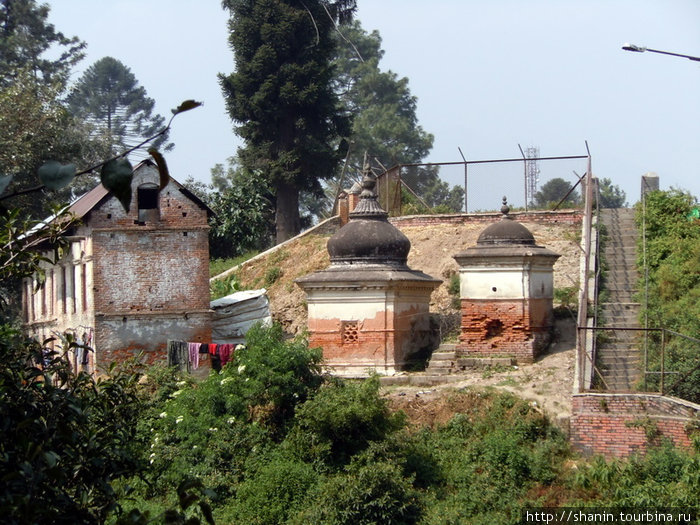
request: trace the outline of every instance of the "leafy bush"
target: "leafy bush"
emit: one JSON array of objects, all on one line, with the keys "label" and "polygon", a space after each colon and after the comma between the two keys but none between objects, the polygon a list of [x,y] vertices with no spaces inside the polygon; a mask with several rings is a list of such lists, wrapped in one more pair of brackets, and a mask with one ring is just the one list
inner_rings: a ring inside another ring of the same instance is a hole
[{"label": "leafy bush", "polygon": [[142,407],[142,400],[138,392],[138,375],[128,366],[111,369],[109,379],[95,380],[87,374],[74,375],[66,361],[57,354],[46,355],[38,343],[25,339],[16,331],[6,326],[0,326],[0,353],[3,359],[0,375],[0,469],[0,514],[7,523],[102,523],[107,515],[117,508],[117,496],[112,483],[119,478],[139,472],[144,464],[141,452],[143,446],[136,434],[136,426]]},{"label": "leafy bush", "polygon": [[[692,338],[700,339],[700,221],[694,219],[691,213],[695,205],[696,197],[678,190],[650,192],[646,197],[646,208],[640,205],[637,209],[637,223],[646,228],[647,247],[639,246],[637,253],[646,255],[646,260],[640,255],[638,259],[639,274],[644,275],[644,262],[648,267],[649,282],[646,303],[646,312],[642,312],[650,321],[650,325],[671,330]],[[700,369],[696,369],[699,355],[697,344],[680,337],[673,337],[666,340],[666,370],[681,373],[671,377],[682,378],[681,383],[669,393],[693,401],[700,401]],[[661,369],[661,340],[657,337],[651,337],[649,348],[649,369],[657,371]],[[648,377],[650,389],[659,388],[658,375]]]},{"label": "leafy bush", "polygon": [[378,462],[371,464],[351,464],[346,471],[329,477],[325,483],[319,487],[315,495],[315,499],[309,508],[294,519],[290,520],[291,524],[328,525],[367,525],[382,524],[411,525],[417,523],[420,517],[421,509],[419,502],[419,493],[413,487],[411,478],[406,478],[396,465],[388,462]]},{"label": "leafy bush", "polygon": [[699,509],[697,496],[700,492],[700,456],[675,449],[670,443],[666,442],[660,446],[650,449],[645,457],[634,457],[627,461],[616,460],[606,461],[602,458],[597,458],[590,463],[581,467],[572,481],[575,488],[579,490],[584,489],[599,506],[671,507]]},{"label": "leafy bush", "polygon": [[147,497],[166,494],[185,480],[195,478],[217,493],[219,503],[234,495],[236,484],[245,480],[258,462],[263,461],[276,442],[283,439],[298,407],[319,388],[323,380],[320,370],[320,351],[309,349],[303,340],[286,341],[281,327],[257,325],[247,332],[247,346],[237,348],[232,361],[219,373],[212,373],[206,380],[194,385],[184,381],[177,382],[178,390],[170,392],[165,402],[152,408],[139,427],[150,447],[149,489],[143,487],[142,494]]},{"label": "leafy bush", "polygon": [[286,522],[288,518],[301,511],[309,493],[317,483],[318,475],[309,464],[274,454],[262,467],[258,468],[254,475],[243,482],[238,486],[235,498],[232,498],[230,506],[222,510],[221,514],[229,523],[243,523],[253,525],[275,525]]},{"label": "leafy bush", "polygon": [[322,470],[329,468],[336,469],[348,463],[353,456],[368,447],[371,442],[383,440],[389,433],[401,427],[402,421],[400,416],[392,416],[388,409],[386,401],[378,395],[379,380],[376,376],[358,383],[336,380],[319,390],[315,397],[302,405],[297,412],[293,429],[286,444],[296,455],[315,464]]}]

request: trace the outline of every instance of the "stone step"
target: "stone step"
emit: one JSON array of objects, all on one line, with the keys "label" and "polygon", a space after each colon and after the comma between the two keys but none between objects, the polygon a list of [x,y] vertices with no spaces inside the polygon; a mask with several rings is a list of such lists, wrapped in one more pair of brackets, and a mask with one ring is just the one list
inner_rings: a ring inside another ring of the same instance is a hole
[{"label": "stone step", "polygon": [[446,352],[442,352],[436,351],[438,352],[433,352],[430,358],[430,362],[436,361],[434,362],[443,361],[454,361],[456,357],[456,353],[453,351]]},{"label": "stone step", "polygon": [[638,364],[641,363],[641,356],[637,353],[616,353],[614,354],[608,354],[598,355],[598,362],[605,365],[631,364],[632,363]]},{"label": "stone step", "polygon": [[605,324],[600,326],[611,328],[639,328],[639,319],[638,312],[629,312],[611,311],[603,309],[602,316],[605,320]]},{"label": "stone step", "polygon": [[516,361],[515,359],[507,357],[498,358],[494,357],[463,357],[457,359],[457,366],[461,368],[484,368],[494,366],[511,366],[515,365]]}]

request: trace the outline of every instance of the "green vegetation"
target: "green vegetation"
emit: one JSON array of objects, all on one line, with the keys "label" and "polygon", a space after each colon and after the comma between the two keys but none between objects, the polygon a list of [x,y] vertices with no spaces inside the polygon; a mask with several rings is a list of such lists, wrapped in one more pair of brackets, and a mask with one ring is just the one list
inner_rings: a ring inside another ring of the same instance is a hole
[{"label": "green vegetation", "polygon": [[[103,57],[90,66],[86,70],[76,82],[67,98],[68,107],[72,114],[92,125],[97,135],[101,135],[114,151],[122,150],[155,134],[165,126],[165,117],[154,113],[155,101],[147,96],[145,88],[140,85],[131,70],[120,61],[112,57]],[[169,132],[165,132],[152,142],[152,147],[169,152],[175,146],[171,143],[167,143]]]},{"label": "green vegetation", "polygon": [[265,274],[264,281],[265,286],[268,287],[272,286],[282,275],[283,272],[279,266],[272,266],[267,269]]},{"label": "green vegetation", "polygon": [[322,196],[321,179],[329,178],[345,156],[347,141],[342,149],[337,147],[338,142],[350,134],[351,118],[342,106],[333,88],[333,70],[331,62],[337,46],[332,34],[337,23],[351,18],[356,6],[354,0],[310,0],[302,4],[281,0],[269,2],[242,2],[234,0],[223,0],[222,5],[229,13],[229,43],[234,54],[235,72],[219,77],[229,113],[244,144],[237,152],[243,169],[266,183],[274,197],[276,243],[295,236],[300,230],[299,196],[302,190]]},{"label": "green vegetation", "polygon": [[44,522],[69,523],[190,523],[331,524],[369,524],[518,523],[523,508],[568,505],[642,505],[695,507],[700,489],[700,456],[681,452],[661,440],[644,420],[652,447],[647,457],[627,461],[579,460],[572,458],[566,438],[537,408],[507,392],[456,390],[446,402],[462,407],[447,424],[428,427],[413,425],[402,412],[393,412],[379,390],[379,378],[348,382],[321,374],[321,353],[301,340],[288,340],[280,327],[255,327],[249,332],[246,345],[223,370],[197,383],[174,368],[154,367],[144,377],[132,365],[113,370],[110,379],[96,382],[85,374],[74,376],[58,356],[42,371],[25,363],[38,348],[6,328],[2,335],[4,362],[0,384],[2,399],[0,466],[5,475],[0,482],[0,510],[10,523]]},{"label": "green vegetation", "polygon": [[[640,203],[637,208],[637,221],[640,227],[646,227],[646,261],[648,269],[648,285],[647,308],[642,314],[648,318],[650,327],[663,328],[700,340],[700,221],[692,217],[692,211],[697,204],[696,198],[688,193],[673,189],[669,191],[656,191],[646,195],[646,210]],[[665,370],[674,373],[666,378],[666,389],[671,388],[669,393],[696,402],[700,402],[700,345],[696,342],[667,333],[664,339],[664,348],[666,356]],[[652,334],[649,351],[650,359],[650,370],[660,371],[662,343],[659,334]],[[658,373],[647,378],[649,389],[660,388]],[[644,275],[644,248],[641,244],[638,249],[640,275]],[[643,280],[640,285],[641,290],[646,289]]]},{"label": "green vegetation", "polygon": [[[197,479],[209,490],[200,497],[211,506],[216,523],[305,524],[369,524],[518,523],[523,508],[550,505],[599,505],[630,504],[654,497],[656,505],[687,504],[700,485],[697,457],[677,451],[659,442],[647,459],[634,459],[628,462],[578,461],[574,470],[565,436],[536,408],[508,393],[468,391],[454,392],[451,398],[467,408],[443,425],[432,428],[410,425],[404,413],[390,411],[387,399],[380,395],[378,377],[351,382],[325,377],[320,372],[320,353],[299,340],[286,341],[280,328],[256,328],[249,333],[247,345],[222,372],[196,384],[163,374],[148,383],[158,401],[152,403],[138,425],[149,467],[139,476],[121,481],[132,489],[128,500],[122,499],[125,510],[147,509],[152,516],[175,504],[172,495],[175,488]],[[662,481],[673,475],[674,493],[662,493]]]},{"label": "green vegetation", "polygon": [[581,203],[581,199],[577,190],[573,189],[573,185],[569,182],[561,178],[553,178],[541,186],[540,190],[534,195],[534,200],[533,204],[538,208],[547,209],[551,209],[561,202],[560,208],[574,208],[579,207]]},{"label": "green vegetation", "polygon": [[236,257],[230,258],[216,258],[210,259],[210,277],[213,277],[222,273],[227,270],[236,266],[246,261],[259,253],[251,251]]}]

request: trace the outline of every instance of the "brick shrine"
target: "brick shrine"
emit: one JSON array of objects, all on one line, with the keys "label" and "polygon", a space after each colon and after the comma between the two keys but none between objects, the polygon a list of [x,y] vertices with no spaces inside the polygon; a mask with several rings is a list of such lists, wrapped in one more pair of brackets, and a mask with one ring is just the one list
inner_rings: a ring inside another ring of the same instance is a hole
[{"label": "brick shrine", "polygon": [[436,348],[439,342],[430,324],[429,313],[430,295],[442,282],[419,271],[410,269],[406,264],[410,246],[408,238],[388,221],[388,214],[379,206],[375,190],[376,181],[366,167],[358,206],[349,214],[349,222],[329,239],[327,246],[331,262],[329,268],[297,279],[296,282],[307,294],[309,342],[311,347],[322,347],[325,364],[336,374],[353,377],[363,377],[372,372],[389,375],[406,368],[413,355]]},{"label": "brick shrine", "polygon": [[461,316],[460,334],[456,352],[463,357],[512,357],[521,363],[532,362],[550,342],[553,323],[553,266],[559,255],[544,247],[536,245],[533,235],[526,227],[511,218],[508,214],[510,210],[504,196],[501,220],[485,228],[477,240],[477,244],[453,256],[459,265]]}]

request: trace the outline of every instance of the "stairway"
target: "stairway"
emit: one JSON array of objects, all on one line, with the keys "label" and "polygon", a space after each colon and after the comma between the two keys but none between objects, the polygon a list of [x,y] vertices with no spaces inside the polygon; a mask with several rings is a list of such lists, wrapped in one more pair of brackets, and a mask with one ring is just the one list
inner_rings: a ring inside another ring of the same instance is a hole
[{"label": "stairway", "polygon": [[448,344],[442,343],[440,347],[433,352],[425,371],[427,375],[431,375],[440,376],[455,373],[455,367],[457,359],[456,356],[456,344]]},{"label": "stairway", "polygon": [[[641,328],[638,320],[640,305],[634,298],[638,282],[638,274],[636,268],[636,246],[638,231],[634,222],[634,210],[629,208],[601,209],[601,221],[606,229],[606,234],[603,255],[606,269],[604,282],[602,288],[608,295],[600,304],[602,315],[599,325],[604,327]],[[609,391],[633,391],[641,375],[641,331],[610,330],[599,331],[596,364]]]}]

